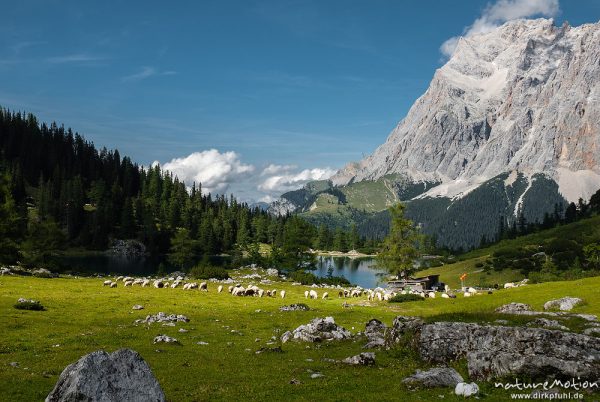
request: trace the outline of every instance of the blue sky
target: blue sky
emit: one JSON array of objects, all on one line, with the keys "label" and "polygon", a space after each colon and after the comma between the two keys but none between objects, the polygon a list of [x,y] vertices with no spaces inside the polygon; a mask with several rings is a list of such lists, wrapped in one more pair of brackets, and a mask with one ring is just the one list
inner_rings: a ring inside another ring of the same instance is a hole
[{"label": "blue sky", "polygon": [[544,0],[452,1],[203,1],[190,2],[127,1],[22,1],[2,4],[0,20],[0,106],[34,112],[41,120],[63,122],[100,146],[115,148],[146,166],[157,160],[188,180],[201,178],[212,191],[233,192],[245,200],[269,199],[308,180],[327,176],[334,170],[375,150],[426,88],[436,68],[443,64],[442,44],[456,35],[467,34],[477,21],[493,24],[518,16],[553,16],[558,24],[566,19],[573,25],[600,20],[600,2],[596,0]]}]

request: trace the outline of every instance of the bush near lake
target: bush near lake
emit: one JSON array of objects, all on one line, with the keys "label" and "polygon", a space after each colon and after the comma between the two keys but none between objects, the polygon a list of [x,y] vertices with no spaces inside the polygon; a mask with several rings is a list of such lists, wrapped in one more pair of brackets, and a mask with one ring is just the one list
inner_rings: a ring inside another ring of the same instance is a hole
[{"label": "bush near lake", "polygon": [[392,303],[399,303],[415,301],[422,301],[425,299],[424,298],[418,295],[412,294],[398,294],[390,299],[389,302]]},{"label": "bush near lake", "polygon": [[207,265],[197,265],[190,270],[189,273],[190,276],[195,279],[209,279],[213,278],[221,280],[227,279],[230,277],[228,271],[222,267],[218,267]]},{"label": "bush near lake", "polygon": [[303,271],[294,271],[289,274],[289,278],[304,285],[318,284],[337,285],[341,285],[345,286],[351,284],[346,278],[337,276],[318,277],[311,273]]}]

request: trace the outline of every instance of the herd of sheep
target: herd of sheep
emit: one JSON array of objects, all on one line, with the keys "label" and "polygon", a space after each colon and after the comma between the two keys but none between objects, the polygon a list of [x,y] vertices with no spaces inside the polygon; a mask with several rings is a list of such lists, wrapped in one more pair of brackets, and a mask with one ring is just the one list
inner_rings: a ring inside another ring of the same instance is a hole
[{"label": "herd of sheep", "polygon": [[[456,294],[446,285],[444,292],[424,291],[416,289],[404,290],[385,289],[379,287],[375,289],[365,289],[358,287],[347,289],[339,287],[330,287],[338,290],[338,298],[356,298],[366,296],[369,301],[388,301],[399,294],[412,294],[420,296],[424,298],[435,298],[438,296],[442,298],[456,298]],[[176,288],[180,287],[184,290],[193,290],[208,291],[208,282],[187,282],[182,276],[152,280],[145,278],[135,278],[127,276],[119,276],[112,280],[105,280],[102,286],[117,287],[117,282],[122,282],[124,287],[130,287],[138,285],[142,287],[152,286],[156,288]],[[249,285],[245,288],[240,284],[228,286],[227,291],[234,296],[275,297],[279,296],[284,299],[286,295],[286,290],[277,291],[277,289],[263,289],[255,285]],[[461,290],[464,297],[470,297],[486,293],[491,293],[491,291],[483,291],[470,287]],[[319,295],[315,289],[311,289],[304,292],[304,298],[318,299]],[[507,283],[503,285],[505,289],[522,286],[526,283],[526,280],[518,283]],[[330,296],[328,291],[324,291],[321,295],[320,299],[328,299]],[[218,293],[222,293],[224,289],[223,285],[218,285],[216,289]],[[314,285],[311,287],[318,287]]]}]

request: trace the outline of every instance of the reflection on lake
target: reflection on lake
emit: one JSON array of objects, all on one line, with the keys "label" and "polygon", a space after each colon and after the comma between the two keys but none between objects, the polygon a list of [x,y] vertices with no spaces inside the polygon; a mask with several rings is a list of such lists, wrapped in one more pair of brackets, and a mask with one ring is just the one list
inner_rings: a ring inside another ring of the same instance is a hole
[{"label": "reflection on lake", "polygon": [[[90,273],[113,274],[123,274],[135,276],[147,276],[156,274],[161,264],[163,264],[163,268],[167,273],[177,270],[167,264],[165,257],[148,257],[130,258],[101,254],[89,254],[91,255],[66,256],[61,259],[61,263],[70,271],[74,272],[92,274]],[[209,257],[209,262],[214,265],[221,266],[227,262],[227,258],[218,256]]]},{"label": "reflection on lake", "polygon": [[378,286],[385,287],[387,283],[385,270],[375,266],[375,260],[372,258],[357,258],[341,257],[319,256],[317,259],[317,270],[311,272],[320,277],[326,277],[331,266],[332,270],[332,275],[337,276],[341,276],[347,279],[352,283],[360,286],[364,288],[373,288]]}]

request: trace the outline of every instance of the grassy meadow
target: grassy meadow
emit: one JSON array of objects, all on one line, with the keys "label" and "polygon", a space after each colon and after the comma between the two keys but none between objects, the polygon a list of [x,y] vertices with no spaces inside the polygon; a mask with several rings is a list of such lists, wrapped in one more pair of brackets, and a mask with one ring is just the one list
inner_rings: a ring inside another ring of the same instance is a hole
[{"label": "grassy meadow", "polygon": [[[439,298],[400,304],[367,301],[365,296],[359,299],[339,299],[330,289],[330,300],[305,300],[305,286],[294,286],[289,282],[272,283],[268,289],[286,289],[287,298],[234,297],[227,293],[216,293],[216,283],[209,283],[209,292],[133,287],[107,288],[99,278],[66,278],[44,279],[31,277],[3,276],[0,280],[0,397],[7,401],[42,401],[53,387],[63,369],[87,353],[101,349],[111,352],[120,348],[133,348],[149,363],[169,401],[238,400],[280,400],[401,401],[457,400],[451,389],[409,390],[400,383],[403,378],[429,366],[420,360],[416,351],[401,346],[388,351],[375,351],[377,363],[374,367],[351,367],[323,361],[324,358],[340,359],[360,353],[365,342],[363,338],[322,344],[288,343],[282,345],[283,353],[268,351],[256,355],[259,348],[280,346],[278,342],[267,346],[270,339],[309,321],[316,317],[333,316],[338,324],[355,333],[362,331],[367,320],[377,318],[390,325],[396,315],[417,315],[433,321],[445,319],[487,322],[499,318],[493,311],[498,306],[513,301],[528,303],[538,310],[548,300],[565,296],[581,297],[587,302],[573,312],[600,315],[600,276],[571,282],[557,282],[521,287],[470,298],[444,299]],[[170,327],[159,324],[134,325],[134,320],[159,312],[185,314],[191,321]],[[19,297],[41,300],[47,311],[23,311],[13,307]],[[507,400],[507,392],[493,389],[489,384],[479,382],[482,400]],[[158,333],[176,337],[182,345],[152,344],[153,339]],[[279,312],[280,306],[300,302],[308,304],[312,311]],[[568,323],[576,332],[582,325],[576,318]],[[453,364],[466,377],[466,367],[462,361]],[[519,325],[530,318],[514,317],[511,322]],[[312,372],[321,372],[325,377],[310,379]],[[133,304],[143,304],[144,310],[132,311]],[[292,379],[300,380],[300,385],[289,384]],[[181,327],[189,331],[184,333],[177,332]],[[240,280],[245,286],[249,280]],[[342,307],[347,301],[351,307]]]}]

